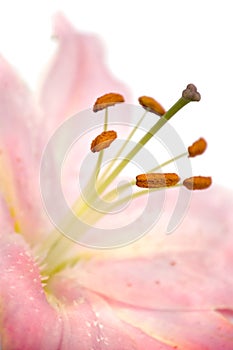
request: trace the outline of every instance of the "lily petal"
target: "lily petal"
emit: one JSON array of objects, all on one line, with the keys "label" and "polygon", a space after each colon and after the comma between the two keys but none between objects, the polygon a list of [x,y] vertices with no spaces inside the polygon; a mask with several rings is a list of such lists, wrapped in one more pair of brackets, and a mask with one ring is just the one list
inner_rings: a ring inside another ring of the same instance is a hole
[{"label": "lily petal", "polygon": [[53,131],[56,126],[66,118],[75,114],[79,111],[91,107],[98,96],[110,91],[115,90],[123,94],[128,94],[124,85],[114,78],[104,64],[103,51],[100,42],[95,36],[79,33],[75,29],[66,19],[62,14],[57,14],[54,21],[54,34],[58,41],[58,49],[46,78],[42,86],[39,100],[42,107],[45,112],[46,126],[48,125],[49,129]]},{"label": "lily petal", "polygon": [[60,340],[62,332],[62,328],[61,321],[56,311],[47,301],[41,284],[39,270],[29,253],[29,247],[25,244],[20,236],[15,234],[5,235],[0,239],[0,264],[1,268],[0,281],[0,288],[1,292],[0,299],[0,307],[1,311],[0,324],[2,343],[3,349],[45,350],[49,349],[54,350],[59,349]]},{"label": "lily petal", "polygon": [[[153,231],[154,239],[150,237],[138,242],[135,247],[129,247],[129,258],[123,248],[123,255],[116,253],[104,259],[100,256],[87,263],[80,263],[77,272],[80,284],[105,297],[111,296],[114,300],[134,306],[145,308],[164,310],[185,310],[196,309],[233,308],[232,296],[233,292],[233,242],[231,209],[233,204],[229,194],[222,195],[220,190],[214,189],[203,194],[201,204],[198,195],[194,195],[189,214],[176,232],[172,235],[163,237],[158,233],[160,240],[156,240],[157,232]],[[137,248],[140,244],[145,246],[141,254]],[[214,201],[214,197],[219,199]]]},{"label": "lily petal", "polygon": [[[44,145],[48,141],[48,137],[54,132],[58,125],[68,118],[83,110],[88,109],[93,105],[97,97],[111,91],[121,92],[125,98],[129,98],[129,93],[125,85],[116,79],[106,67],[103,50],[100,40],[94,35],[88,35],[83,33],[79,33],[62,14],[57,14],[54,19],[54,36],[58,42],[57,50],[49,68],[45,74],[45,78],[41,85],[41,89],[38,93],[39,104],[44,112],[44,118],[42,118],[40,128],[43,128]],[[82,153],[79,146],[73,148],[69,154],[69,162],[70,166],[64,170],[64,192],[70,204],[77,199],[76,183],[77,179],[77,169]],[[82,140],[82,146],[89,150],[90,144],[92,138],[88,139]],[[83,131],[86,132],[85,119],[80,118],[79,125],[83,126]],[[57,148],[55,152],[60,152]],[[51,160],[51,169],[53,166]],[[50,173],[48,177],[52,178]]]},{"label": "lily petal", "polygon": [[35,226],[40,227],[41,215],[40,198],[38,183],[38,157],[36,145],[36,132],[37,114],[34,102],[31,93],[12,68],[1,56],[0,58],[0,104],[1,110],[0,121],[0,191],[8,204],[11,214],[15,221],[15,226],[17,230],[24,231],[25,237],[33,233],[36,237]]},{"label": "lily petal", "polygon": [[66,274],[55,277],[49,286],[58,299],[62,301],[65,312],[63,318],[64,325],[63,330],[63,341],[61,344],[61,349],[80,349],[84,350],[97,349],[105,350],[109,349],[114,350],[138,350],[144,348],[150,350],[158,349],[161,350],[168,350],[172,348],[164,343],[148,335],[133,325],[120,320],[108,302],[98,295],[87,290],[79,286],[76,278],[68,278]]},{"label": "lily petal", "polygon": [[[101,261],[100,256],[95,260],[80,264],[77,270],[68,270],[52,278],[47,287],[48,295],[53,294],[51,304],[47,301],[40,282],[38,268],[28,253],[28,249],[19,236],[13,234],[1,240],[0,264],[3,270],[0,279],[1,293],[1,304],[11,306],[2,309],[3,345],[10,349],[22,348],[27,349],[32,348],[46,350],[49,344],[49,349],[88,349],[94,348],[108,349],[110,345],[112,350],[125,349],[164,349],[184,348],[189,350],[206,349],[231,349],[233,342],[233,326],[228,317],[224,317],[224,313],[215,309],[214,305],[223,303],[229,311],[232,305],[228,293],[232,296],[230,266],[227,274],[223,274],[221,270],[215,269],[205,276],[209,286],[205,282],[201,271],[195,272],[191,265],[198,260],[208,264],[201,266],[205,273],[209,263],[201,254],[203,245],[208,241],[210,232],[205,232],[203,240],[199,242],[200,251],[196,251],[197,255],[188,255],[177,249],[182,243],[179,231],[173,236],[176,258],[183,263],[175,263],[171,258],[171,247],[168,243],[167,258],[164,249],[156,254],[146,257],[134,258],[131,265],[132,255],[128,260],[119,253],[109,261],[105,258]],[[191,209],[192,218],[195,211],[201,221],[205,218],[201,214],[203,210],[194,198],[194,205]],[[212,216],[217,208],[211,200],[207,213]],[[223,278],[219,277],[219,287],[215,282],[215,272],[222,273]],[[218,262],[225,256],[223,250],[221,256],[214,255]],[[205,251],[205,255],[212,255],[215,245],[211,250]],[[223,209],[223,215],[227,223],[228,213]],[[173,276],[171,271],[177,267],[181,268]],[[208,198],[218,195],[217,189]],[[183,252],[190,252],[188,243]],[[161,283],[155,279],[160,272]],[[23,291],[23,299],[19,295],[18,290]],[[219,289],[215,292],[211,287],[212,282],[214,287]],[[32,331],[37,336],[30,337]],[[218,234],[213,234],[215,241]],[[227,199],[225,194],[221,199]],[[208,203],[203,200],[204,206]],[[203,297],[197,293],[203,293]],[[34,317],[37,312],[38,318]]]},{"label": "lily petal", "polygon": [[47,350],[77,350],[103,349],[120,350],[139,350],[145,345],[148,350],[158,349],[163,350],[170,350],[169,346],[149,336],[138,328],[119,320],[107,302],[99,296],[79,286],[76,279],[68,278],[67,274],[63,276],[55,276],[49,284],[48,289],[52,288],[53,297],[48,291],[47,298],[42,287],[38,267],[32,259],[27,246],[19,235],[12,234],[1,238],[0,262],[1,270],[0,280],[1,296],[0,303],[1,309],[0,328],[2,345],[4,349]]},{"label": "lily petal", "polygon": [[154,311],[143,309],[132,309],[124,306],[120,308],[118,304],[115,309],[119,318],[134,325],[149,335],[157,339],[166,344],[170,344],[172,349],[178,349],[197,350],[201,349],[212,350],[230,350],[233,346],[233,324],[231,323],[220,314],[211,310],[202,311],[170,312],[169,310],[159,311]]}]

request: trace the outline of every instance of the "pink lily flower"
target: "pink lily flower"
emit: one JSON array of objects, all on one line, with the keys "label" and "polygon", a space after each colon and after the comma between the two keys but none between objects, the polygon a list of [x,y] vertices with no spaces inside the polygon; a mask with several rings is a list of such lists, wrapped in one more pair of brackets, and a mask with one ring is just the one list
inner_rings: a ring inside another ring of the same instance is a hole
[{"label": "pink lily flower", "polygon": [[172,349],[189,350],[233,350],[233,219],[231,211],[233,207],[233,196],[229,191],[215,187],[205,192],[193,194],[189,212],[174,234],[168,236],[164,234],[174,196],[171,190],[161,219],[154,229],[142,239],[126,247],[106,251],[87,249],[69,241],[70,255],[78,258],[70,264],[64,264],[58,269],[53,268],[61,256],[54,254],[49,255],[53,248],[48,235],[51,225],[43,209],[38,182],[39,166],[43,148],[56,127],[68,117],[92,105],[96,97],[108,91],[126,91],[125,87],[112,77],[105,67],[99,43],[94,37],[78,33],[60,14],[55,21],[55,34],[59,42],[57,53],[38,97],[33,95],[5,60],[0,58],[0,236],[0,348],[8,350],[74,350],[108,349],[115,350],[168,350]]}]

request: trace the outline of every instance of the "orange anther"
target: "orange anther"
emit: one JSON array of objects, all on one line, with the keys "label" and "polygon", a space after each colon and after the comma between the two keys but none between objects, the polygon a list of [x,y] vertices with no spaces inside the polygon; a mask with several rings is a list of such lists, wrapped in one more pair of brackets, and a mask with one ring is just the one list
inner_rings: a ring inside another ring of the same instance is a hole
[{"label": "orange anther", "polygon": [[94,154],[94,152],[98,152],[104,149],[109,147],[112,142],[117,138],[117,134],[115,131],[111,130],[112,131],[105,131],[103,132],[94,139],[91,144],[91,150]]},{"label": "orange anther", "polygon": [[120,103],[124,102],[124,97],[121,95],[117,93],[108,93],[98,98],[97,99],[93,107],[93,111],[96,112],[111,106],[115,105],[116,103]]},{"label": "orange anther", "polygon": [[149,188],[155,188],[168,187],[176,185],[179,181],[180,179],[178,175],[174,173],[149,173],[147,174],[143,174],[136,176],[136,184],[138,187]]},{"label": "orange anther", "polygon": [[183,181],[183,185],[188,189],[191,190],[200,190],[208,188],[212,183],[212,178],[210,177],[199,176],[196,176],[188,178]]},{"label": "orange anther", "polygon": [[139,103],[147,110],[160,116],[164,115],[166,112],[165,110],[160,103],[155,100],[154,98],[146,96],[142,96],[138,98]]},{"label": "orange anther", "polygon": [[199,140],[195,141],[192,145],[188,147],[189,157],[195,157],[195,156],[203,154],[205,152],[207,145],[207,143],[204,138],[200,138]]}]

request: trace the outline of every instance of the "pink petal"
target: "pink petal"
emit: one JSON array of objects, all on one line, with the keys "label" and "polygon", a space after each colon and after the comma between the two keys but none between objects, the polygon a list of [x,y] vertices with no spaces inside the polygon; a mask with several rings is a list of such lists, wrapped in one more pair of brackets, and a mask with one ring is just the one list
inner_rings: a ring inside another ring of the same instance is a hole
[{"label": "pink petal", "polygon": [[150,335],[169,345],[174,349],[197,350],[201,349],[210,350],[231,350],[233,347],[233,324],[216,312],[211,310],[201,311],[191,311],[181,312],[178,310],[172,312],[168,310],[160,311],[154,311],[143,309],[128,308],[124,305],[115,305],[115,311],[119,318],[137,327],[149,335]]},{"label": "pink petal", "polygon": [[[195,251],[191,251],[187,253],[165,253],[157,254],[148,258],[123,259],[119,261],[114,260],[93,262],[86,266],[82,266],[82,271],[78,271],[80,283],[94,291],[106,297],[110,295],[114,299],[131,305],[155,309],[177,309],[199,308],[204,309],[208,308],[229,306],[233,307],[232,297],[233,293],[233,281],[232,266],[228,268],[226,260],[218,266],[219,257],[215,254],[209,258]],[[101,278],[105,275],[105,279]]]},{"label": "pink petal", "polygon": [[[92,107],[97,97],[108,92],[115,91],[123,94],[127,98],[129,94],[125,86],[115,78],[106,67],[104,58],[103,49],[100,40],[93,35],[89,35],[77,32],[76,30],[62,14],[56,14],[54,22],[54,34],[58,42],[57,51],[43,83],[42,88],[39,94],[39,104],[44,112],[44,119],[41,120],[43,130],[44,144],[46,144],[48,137],[58,126],[62,122],[68,117],[72,116],[84,109],[88,109]],[[77,198],[78,194],[75,190],[77,182],[77,167],[81,165],[79,161],[81,157],[80,144],[69,153],[70,166],[64,170],[64,192],[71,206]],[[82,147],[89,150],[92,139],[90,135],[90,140],[82,139]],[[80,118],[80,125],[83,125],[83,130],[86,131],[86,120]],[[53,178],[48,172],[48,177]],[[98,121],[98,115],[96,115],[96,121]],[[60,152],[57,148],[55,152]]]},{"label": "pink petal", "polygon": [[102,349],[108,348],[110,341],[111,349],[178,349],[196,350],[199,349],[214,350],[223,349],[230,350],[233,343],[233,325],[219,313],[213,310],[191,310],[182,311],[178,309],[174,310],[153,310],[116,302],[109,296],[103,299],[100,294],[95,294],[79,286],[76,278],[73,279],[67,278],[67,272],[62,276],[56,276],[52,281],[49,286],[54,293],[57,299],[62,301],[66,309],[66,318],[64,318],[64,336],[62,346],[72,349],[75,342],[79,342],[81,349],[91,349],[93,345]]},{"label": "pink petal", "polygon": [[[106,297],[134,306],[153,309],[177,309],[181,310],[194,309],[233,308],[232,296],[233,292],[233,239],[231,210],[233,202],[233,197],[218,189],[213,189],[201,195],[201,203],[199,194],[193,196],[193,200],[189,214],[177,231],[170,236],[159,235],[160,240],[156,240],[156,228],[154,234],[155,238],[149,236],[139,242],[133,247],[128,247],[131,257],[127,259],[127,247],[124,254],[124,249],[117,253],[108,254],[105,259],[98,257],[87,263],[80,264],[77,273],[81,285]],[[142,253],[137,249],[140,245],[144,246]]]},{"label": "pink petal", "polygon": [[41,215],[40,196],[38,182],[38,170],[39,164],[37,150],[37,132],[36,123],[38,116],[33,99],[30,92],[10,66],[1,56],[0,58],[0,106],[1,110],[0,147],[0,190],[6,200],[17,225],[20,229],[27,236],[32,234],[36,235],[37,226],[41,221]]},{"label": "pink petal", "polygon": [[29,350],[33,349],[38,350],[74,350],[78,349],[83,350],[99,349],[124,350],[142,349],[144,344],[148,350],[158,349],[163,350],[171,349],[166,344],[154,339],[135,327],[119,320],[108,303],[98,296],[79,286],[76,279],[68,278],[66,272],[63,277],[57,275],[47,286],[49,303],[46,297],[40,281],[40,276],[38,268],[28,252],[28,247],[23,242],[20,236],[14,234],[0,239],[0,260],[1,272],[0,276],[1,306],[0,330],[2,345],[4,349],[14,350],[19,349]]},{"label": "pink petal", "polygon": [[[121,257],[120,249],[111,260],[105,259],[101,262],[100,256],[92,262],[80,264],[79,268],[73,271],[74,278],[69,277],[72,271],[67,270],[61,275],[54,276],[47,286],[47,290],[55,296],[50,301],[57,304],[57,311],[47,302],[39,280],[39,270],[27,252],[27,248],[18,236],[12,235],[6,239],[1,239],[0,262],[3,271],[0,277],[1,297],[7,307],[2,309],[3,345],[10,349],[50,349],[77,349],[88,350],[92,348],[111,349],[181,349],[194,350],[201,349],[214,350],[223,349],[230,350],[233,345],[233,326],[226,313],[231,311],[231,301],[228,296],[233,294],[228,285],[232,263],[226,273],[219,276],[219,285],[216,285],[213,277],[218,269],[213,267],[212,275],[206,275],[207,285],[202,277],[202,271],[194,271],[193,263],[196,257],[185,254],[190,251],[191,243],[186,242],[182,250],[182,230],[175,235],[168,238],[173,240],[175,254],[177,259],[184,258],[183,264],[179,264],[166,258],[165,242],[160,253],[157,245],[157,255],[136,257],[131,262],[132,256],[127,260]],[[208,192],[208,200],[201,201],[216,224],[220,220],[215,214],[218,206],[228,199],[228,204],[231,205],[230,197],[218,190]],[[199,243],[199,251],[194,244],[200,262],[207,263],[201,254],[212,256],[215,246],[208,251],[205,246],[207,241],[217,241],[217,232],[210,237],[211,232],[205,231]],[[192,210],[194,221],[198,215],[201,224],[205,217],[198,201],[194,198]],[[167,292],[159,291],[159,284],[155,282],[157,290],[152,288],[156,273],[160,273]],[[168,272],[186,263],[187,267],[176,272],[182,276],[181,281],[175,280],[175,276]],[[215,266],[222,258],[224,266],[224,249],[219,256],[215,255]],[[224,228],[229,226],[228,213],[223,210],[222,215],[225,219]],[[214,311],[215,305],[224,300],[225,308]],[[170,258],[172,245],[167,244],[167,254]],[[231,234],[226,230],[225,236],[229,244]],[[217,292],[211,290],[211,282],[218,288]],[[216,196],[222,200],[215,205],[213,200]],[[202,280],[203,291],[197,281],[197,276]],[[206,289],[210,288],[209,303],[206,294]],[[226,299],[222,300],[224,289],[226,288]],[[185,227],[191,222],[186,219]],[[193,273],[190,279],[189,268]],[[190,282],[194,290],[189,289]],[[162,293],[167,294],[162,298]]]},{"label": "pink petal", "polygon": [[14,234],[5,236],[0,239],[0,262],[1,270],[0,279],[1,301],[1,308],[0,329],[3,349],[15,350],[18,349],[30,350],[34,349],[36,350],[59,349],[60,340],[62,335],[62,325],[59,316],[53,307],[47,302],[41,283],[38,268],[28,252],[28,248],[19,235]]},{"label": "pink petal", "polygon": [[[111,254],[101,255],[86,263],[81,263],[76,270],[79,283],[105,299],[121,320],[139,329],[149,336],[158,339],[173,348],[194,350],[201,349],[214,350],[223,349],[230,350],[233,346],[233,325],[232,321],[233,307],[232,297],[233,291],[233,259],[232,244],[233,239],[231,210],[233,203],[233,198],[232,194],[222,189],[214,188],[208,192],[194,195],[189,214],[180,227],[173,235],[164,237],[159,233],[159,240],[147,237],[128,249],[131,257],[127,260],[127,248]],[[145,247],[142,251],[136,249],[140,246],[154,243],[154,254],[149,247],[147,257]]]},{"label": "pink petal", "polygon": [[109,304],[99,296],[84,289],[79,286],[76,279],[68,278],[65,273],[63,276],[56,276],[53,280],[49,287],[52,289],[58,299],[62,301],[66,312],[63,317],[64,324],[63,331],[63,340],[61,344],[61,349],[78,349],[82,350],[99,349],[103,350],[107,349],[116,350],[139,350],[144,349],[153,350],[157,349],[162,350],[168,350],[172,348],[164,343],[147,335],[139,329],[119,319]]},{"label": "pink petal", "polygon": [[69,116],[75,115],[78,111],[89,108],[93,105],[97,97],[107,92],[116,91],[128,95],[125,86],[114,78],[105,65],[102,48],[100,42],[95,36],[79,33],[75,29],[66,19],[62,14],[58,14],[55,18],[54,25],[54,34],[58,40],[58,48],[52,64],[42,87],[40,99],[40,103],[45,112],[46,125],[53,131],[59,123]]},{"label": "pink petal", "polygon": [[[105,67],[103,61],[99,43],[96,38],[77,33],[62,16],[58,15],[55,22],[55,32],[60,42],[57,54],[53,65],[45,83],[41,98],[42,108],[38,110],[30,92],[9,65],[1,57],[0,62],[1,77],[0,84],[1,127],[0,134],[0,167],[5,170],[0,172],[0,190],[4,195],[16,224],[15,227],[22,232],[32,242],[36,241],[49,225],[48,221],[43,212],[40,194],[38,177],[41,152],[48,139],[48,132],[57,127],[58,123],[85,106],[89,108],[98,95],[109,89],[125,90],[122,84],[113,79]],[[43,108],[46,121],[42,120],[41,115]]]}]

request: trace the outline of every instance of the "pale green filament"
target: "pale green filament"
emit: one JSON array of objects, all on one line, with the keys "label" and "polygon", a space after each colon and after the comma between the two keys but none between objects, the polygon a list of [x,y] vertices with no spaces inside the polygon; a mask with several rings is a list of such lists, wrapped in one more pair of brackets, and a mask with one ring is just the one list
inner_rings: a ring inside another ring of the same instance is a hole
[{"label": "pale green filament", "polygon": [[[128,144],[128,143],[132,138],[139,127],[144,119],[147,113],[147,111],[145,111],[141,118],[140,118],[138,122],[129,135],[125,141],[122,146],[117,153],[113,162],[117,160],[121,155],[124,150]],[[102,176],[102,182],[105,181],[108,174],[111,169],[113,164],[111,162],[109,165]]]},{"label": "pale green filament", "polygon": [[108,127],[108,107],[105,108],[105,112],[104,127],[104,131],[107,131]]},{"label": "pale green filament", "polygon": [[[93,173],[92,178],[97,179],[97,178],[99,174],[103,158],[104,154],[104,150],[101,151],[103,152],[99,152],[98,159],[95,170]],[[105,114],[104,127],[104,131],[107,131],[108,127],[108,107],[106,107],[105,110]],[[90,189],[91,187],[89,183],[88,186],[90,186]],[[93,185],[93,180],[92,183]]]},{"label": "pale green filament", "polygon": [[185,152],[175,157],[170,159],[159,165],[149,170],[150,174],[152,172],[154,172],[160,169],[165,166],[170,164],[173,163],[179,159],[184,158],[182,157],[188,156],[188,152]]}]

